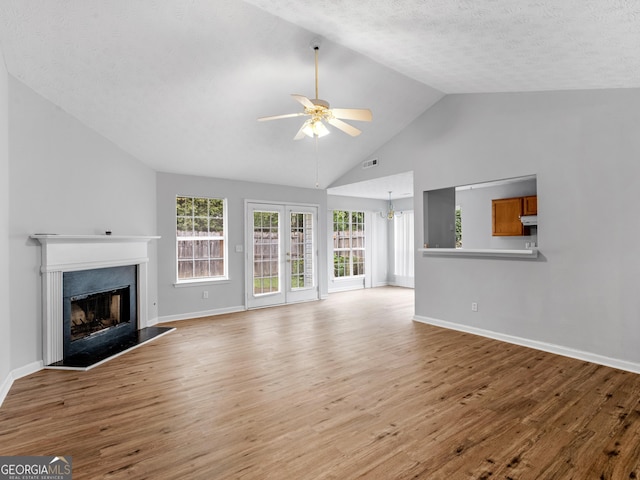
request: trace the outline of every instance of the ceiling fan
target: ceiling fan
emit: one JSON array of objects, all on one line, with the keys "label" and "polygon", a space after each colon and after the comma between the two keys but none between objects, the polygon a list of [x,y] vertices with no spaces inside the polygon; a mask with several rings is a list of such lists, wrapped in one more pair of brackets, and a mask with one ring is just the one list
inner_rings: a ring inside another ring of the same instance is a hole
[{"label": "ceiling fan", "polygon": [[307,116],[309,117],[303,124],[294,138],[295,141],[306,137],[321,137],[331,133],[324,123],[325,122],[354,137],[360,134],[360,130],[345,122],[341,119],[361,121],[372,121],[372,112],[368,109],[357,109],[331,108],[328,102],[318,98],[318,60],[319,44],[316,42],[312,42],[311,46],[315,52],[315,98],[311,99],[299,94],[290,95],[304,107],[304,111],[302,112],[257,118],[259,122],[301,116]]}]

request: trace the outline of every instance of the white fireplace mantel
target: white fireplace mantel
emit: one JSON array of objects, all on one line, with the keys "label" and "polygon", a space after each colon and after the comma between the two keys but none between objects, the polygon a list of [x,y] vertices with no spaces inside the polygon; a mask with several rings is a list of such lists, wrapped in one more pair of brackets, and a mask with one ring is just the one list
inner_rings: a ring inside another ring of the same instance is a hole
[{"label": "white fireplace mantel", "polygon": [[37,234],[30,237],[42,243],[42,260],[41,269],[42,273],[53,271],[71,271],[144,263],[148,262],[148,241],[161,238],[157,236],[124,236],[102,235],[71,235]]},{"label": "white fireplace mantel", "polygon": [[63,272],[129,265],[138,265],[138,329],[146,327],[148,318],[147,268],[148,258],[148,242],[161,238],[157,236],[74,235],[73,235],[35,234],[30,237],[39,241],[42,246],[41,270],[42,276],[43,348],[43,361],[45,366],[63,359]]}]

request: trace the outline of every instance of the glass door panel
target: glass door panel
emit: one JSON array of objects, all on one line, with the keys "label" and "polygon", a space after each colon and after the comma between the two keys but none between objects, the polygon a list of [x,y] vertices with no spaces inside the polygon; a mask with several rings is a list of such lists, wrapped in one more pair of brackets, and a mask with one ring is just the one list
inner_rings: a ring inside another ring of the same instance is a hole
[{"label": "glass door panel", "polygon": [[254,211],[253,236],[253,295],[259,295],[275,293],[280,293],[280,237],[279,230],[280,214],[276,211]]},{"label": "glass door panel", "polygon": [[247,207],[247,251],[249,252],[246,276],[247,276],[247,308],[254,308],[285,303],[285,294],[283,290],[283,250],[281,229],[284,216],[284,208],[279,205],[271,205],[250,203]]},{"label": "glass door panel", "polygon": [[317,207],[288,206],[288,227],[289,235],[286,250],[288,270],[287,297],[287,302],[294,302],[318,299],[316,265],[317,254],[316,241],[316,229]]}]

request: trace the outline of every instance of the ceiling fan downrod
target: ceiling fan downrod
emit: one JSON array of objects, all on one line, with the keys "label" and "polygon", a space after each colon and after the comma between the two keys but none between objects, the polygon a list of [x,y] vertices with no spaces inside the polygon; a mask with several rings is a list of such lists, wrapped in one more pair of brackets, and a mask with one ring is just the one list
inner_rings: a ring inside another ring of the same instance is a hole
[{"label": "ceiling fan downrod", "polygon": [[315,53],[315,99],[319,99],[318,86],[319,82],[318,81],[318,64],[319,48],[318,44],[313,46]]}]

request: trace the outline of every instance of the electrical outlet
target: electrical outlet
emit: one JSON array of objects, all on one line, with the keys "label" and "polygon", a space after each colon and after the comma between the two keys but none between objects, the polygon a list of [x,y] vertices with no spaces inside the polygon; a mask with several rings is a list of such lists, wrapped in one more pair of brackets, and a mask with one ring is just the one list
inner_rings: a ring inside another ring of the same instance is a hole
[{"label": "electrical outlet", "polygon": [[203,291],[202,296],[203,299],[208,299],[209,297],[209,292],[207,291]]},{"label": "electrical outlet", "polygon": [[471,305],[471,309],[473,312],[477,312],[478,310],[478,303],[474,302],[473,301]]}]

